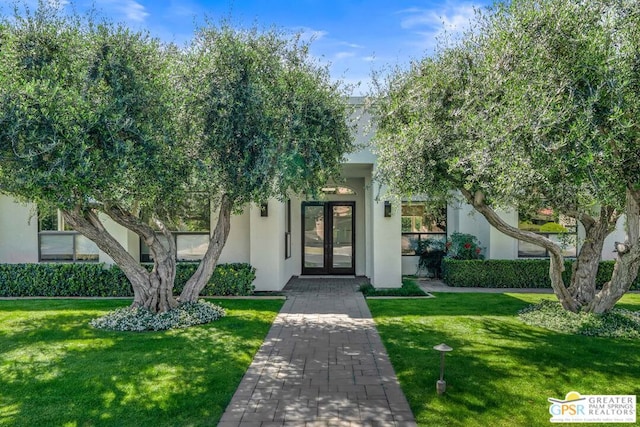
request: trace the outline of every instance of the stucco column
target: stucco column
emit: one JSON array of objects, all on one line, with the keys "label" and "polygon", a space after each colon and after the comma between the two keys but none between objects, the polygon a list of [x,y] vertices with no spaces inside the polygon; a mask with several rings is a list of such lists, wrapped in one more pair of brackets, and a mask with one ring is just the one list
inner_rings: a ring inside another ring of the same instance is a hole
[{"label": "stucco column", "polygon": [[[372,221],[373,273],[370,278],[373,286],[377,288],[389,288],[400,287],[402,283],[401,235],[401,207],[391,201],[391,211],[389,217],[385,217],[385,199],[372,200],[372,208],[370,217]],[[380,191],[381,196],[385,191]]]},{"label": "stucco column", "polygon": [[277,291],[282,289],[285,284],[282,280],[284,265],[284,204],[271,198],[267,203],[267,216],[261,216],[260,205],[252,204],[249,209],[250,221],[250,264],[256,268],[256,277],[254,284],[256,290],[267,291]]},{"label": "stucco column", "polygon": [[0,246],[0,263],[33,263],[38,262],[38,219],[36,213],[36,206],[33,204],[23,204],[15,202],[13,198],[0,195],[0,240],[2,243]]}]

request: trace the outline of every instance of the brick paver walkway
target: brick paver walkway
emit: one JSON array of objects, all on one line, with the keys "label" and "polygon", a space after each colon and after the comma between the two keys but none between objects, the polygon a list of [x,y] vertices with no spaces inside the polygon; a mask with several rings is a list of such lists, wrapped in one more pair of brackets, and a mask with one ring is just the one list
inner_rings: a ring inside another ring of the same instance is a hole
[{"label": "brick paver walkway", "polygon": [[219,427],[318,426],[415,426],[414,418],[396,377],[362,294],[357,291],[361,279],[296,279],[287,286],[287,300],[222,417]]}]

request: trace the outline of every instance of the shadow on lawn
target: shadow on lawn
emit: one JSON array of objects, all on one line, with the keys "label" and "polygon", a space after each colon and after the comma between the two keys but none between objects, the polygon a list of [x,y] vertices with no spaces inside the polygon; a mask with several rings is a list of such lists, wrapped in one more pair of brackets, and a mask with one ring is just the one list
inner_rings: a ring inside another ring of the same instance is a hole
[{"label": "shadow on lawn", "polygon": [[242,307],[249,307],[248,303],[227,302],[228,316],[212,324],[174,331],[137,333],[109,332],[92,329],[87,323],[103,309],[75,314],[49,307],[49,312],[37,311],[28,319],[18,319],[0,328],[0,359],[4,361],[0,368],[0,425],[23,426],[46,425],[215,425],[225,408],[260,344],[279,308],[279,302],[252,304],[260,315],[250,316],[242,312]]},{"label": "shadow on lawn", "polygon": [[[549,423],[548,397],[562,397],[572,389],[584,394],[640,394],[640,348],[637,341],[597,338],[557,333],[525,325],[516,318],[517,311],[530,303],[508,295],[460,294],[438,294],[437,299],[395,302],[391,301],[369,301],[380,332],[402,386],[420,425],[473,426],[487,425],[506,426],[528,426]],[[432,347],[442,341],[455,349],[446,356],[447,393],[441,397],[436,394],[435,384],[439,376],[440,356]]]}]

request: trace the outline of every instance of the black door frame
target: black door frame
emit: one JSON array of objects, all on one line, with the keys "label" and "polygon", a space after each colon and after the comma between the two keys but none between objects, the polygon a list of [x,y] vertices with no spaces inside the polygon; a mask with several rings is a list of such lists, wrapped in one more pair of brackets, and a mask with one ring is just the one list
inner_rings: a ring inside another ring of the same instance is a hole
[{"label": "black door frame", "polygon": [[[356,216],[355,205],[355,201],[312,201],[301,203],[301,226],[302,232],[301,253],[302,275],[355,275],[355,269],[356,256],[355,223]],[[305,206],[323,206],[324,212],[324,254],[323,267],[305,267]],[[350,268],[339,268],[333,267],[333,206],[347,206],[351,207],[352,216],[351,220],[352,224],[351,236],[352,248],[351,254],[352,264]]]}]

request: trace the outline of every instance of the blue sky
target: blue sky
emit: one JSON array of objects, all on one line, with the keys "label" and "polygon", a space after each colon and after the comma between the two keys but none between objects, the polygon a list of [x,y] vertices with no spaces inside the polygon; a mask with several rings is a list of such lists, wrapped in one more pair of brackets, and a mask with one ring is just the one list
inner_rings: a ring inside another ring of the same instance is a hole
[{"label": "blue sky", "polygon": [[[353,84],[361,82],[355,93],[366,93],[372,70],[384,70],[396,64],[404,66],[413,58],[420,58],[432,52],[437,38],[445,29],[454,33],[463,30],[473,14],[474,7],[486,6],[491,0],[451,0],[447,1],[413,0],[300,0],[293,1],[271,0],[85,0],[76,0],[72,3],[81,11],[93,4],[101,14],[115,21],[124,22],[133,28],[150,30],[151,34],[167,41],[182,43],[190,38],[197,23],[202,23],[206,15],[215,21],[221,18],[230,19],[233,24],[240,26],[277,27],[287,31],[300,32],[308,39],[312,38],[311,55],[330,64],[332,77]],[[3,13],[7,13],[13,0],[0,0]],[[63,0],[58,3],[65,8],[70,8],[69,2]],[[27,3],[35,4],[37,0],[28,0]]]}]

